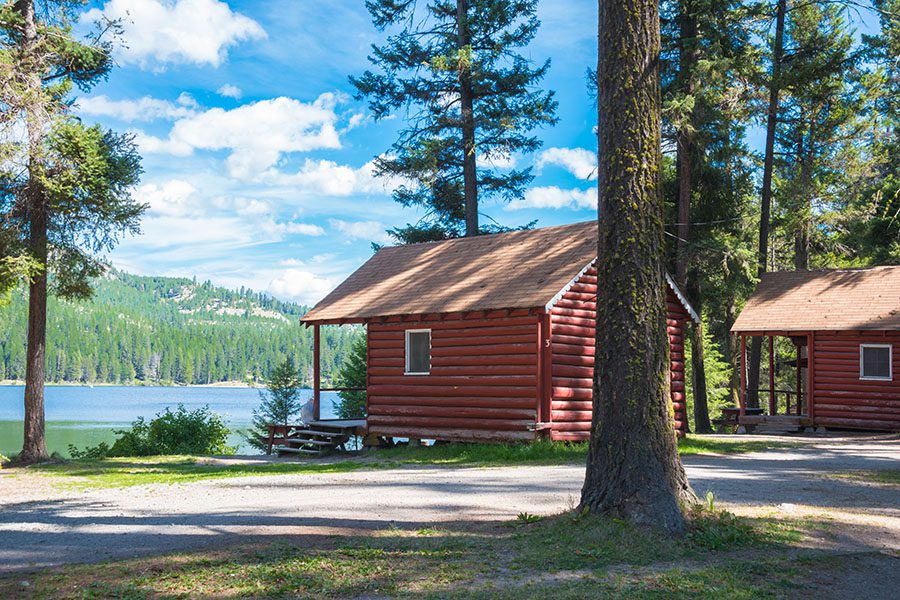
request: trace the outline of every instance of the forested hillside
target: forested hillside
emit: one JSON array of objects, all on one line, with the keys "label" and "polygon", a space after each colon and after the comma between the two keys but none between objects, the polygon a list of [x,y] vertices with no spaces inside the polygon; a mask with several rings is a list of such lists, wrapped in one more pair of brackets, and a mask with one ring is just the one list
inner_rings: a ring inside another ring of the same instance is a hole
[{"label": "forested hillside", "polygon": [[[50,299],[48,320],[47,381],[93,383],[197,384],[264,379],[271,368],[289,354],[294,357],[305,380],[311,378],[312,332],[298,322],[306,307],[281,301],[246,289],[233,291],[184,278],[144,277],[113,271],[96,282],[94,298],[83,302]],[[8,305],[0,307],[0,380],[25,378],[26,295],[19,290]],[[333,371],[357,334],[352,327],[331,327],[322,329],[322,366],[324,378]]]}]

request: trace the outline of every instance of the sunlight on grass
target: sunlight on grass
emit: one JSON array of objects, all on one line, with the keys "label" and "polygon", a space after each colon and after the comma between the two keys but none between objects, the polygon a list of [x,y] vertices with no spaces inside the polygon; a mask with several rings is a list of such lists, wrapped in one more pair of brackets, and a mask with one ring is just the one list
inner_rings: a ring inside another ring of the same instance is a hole
[{"label": "sunlight on grass", "polygon": [[[287,597],[342,598],[346,597],[453,598],[577,598],[607,596],[629,598],[767,597],[758,575],[771,571],[771,565],[760,565],[759,556],[744,558],[734,552],[751,547],[772,561],[793,549],[782,538],[770,536],[769,520],[745,520],[700,510],[691,516],[689,534],[675,538],[609,518],[568,513],[530,522],[487,523],[438,528],[392,527],[362,535],[291,539],[274,543],[244,544],[210,550],[111,562],[101,565],[75,565],[0,580],[0,597],[42,598]],[[718,528],[721,543],[711,545],[693,533],[707,531],[712,527]],[[781,562],[779,572],[791,568]],[[679,560],[678,570],[670,564]]]},{"label": "sunlight on grass", "polygon": [[[493,467],[519,465],[579,464],[586,461],[588,442],[574,443],[542,441],[520,444],[441,444],[430,446],[404,446],[366,451],[358,454],[334,454],[328,462],[301,461],[255,462],[223,464],[202,457],[176,456],[113,458],[98,460],[73,460],[36,466],[28,470],[55,477],[62,486],[79,489],[94,487],[120,487],[150,484],[173,484],[215,479],[263,475],[334,473],[371,469],[397,468],[407,466],[428,466]],[[746,453],[784,447],[784,443],[753,440],[710,438],[689,436],[678,441],[681,455],[693,455],[707,453]]]},{"label": "sunlight on grass", "polygon": [[888,485],[900,485],[900,469],[886,469],[884,470],[861,470],[845,472],[831,473],[827,475],[828,478],[843,479],[861,482]]}]

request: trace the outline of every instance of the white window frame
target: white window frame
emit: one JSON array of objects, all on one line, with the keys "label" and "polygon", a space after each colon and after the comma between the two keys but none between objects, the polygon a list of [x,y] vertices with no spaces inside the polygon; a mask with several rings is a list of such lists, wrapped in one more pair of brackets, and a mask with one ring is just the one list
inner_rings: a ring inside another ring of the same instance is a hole
[{"label": "white window frame", "polygon": [[[430,374],[431,360],[431,353],[432,329],[407,329],[405,332],[405,343],[404,350],[405,366],[404,375],[422,376]],[[428,333],[429,337],[429,353],[428,351],[429,359],[429,370],[422,372],[415,372],[410,370],[410,334],[414,333]]]},{"label": "white window frame", "polygon": [[[893,344],[860,344],[859,358],[860,362],[860,380],[883,381],[893,381]],[[888,348],[888,377],[876,376],[864,376],[864,348]]]}]

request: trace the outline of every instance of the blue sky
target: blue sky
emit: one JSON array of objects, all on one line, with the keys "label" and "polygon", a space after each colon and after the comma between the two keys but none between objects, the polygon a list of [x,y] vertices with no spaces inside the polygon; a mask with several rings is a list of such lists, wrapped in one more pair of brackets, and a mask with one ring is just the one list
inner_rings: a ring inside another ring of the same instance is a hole
[{"label": "blue sky", "polygon": [[[111,0],[93,3],[81,21],[84,26],[101,15],[123,19],[125,30],[116,50],[117,67],[106,81],[78,100],[78,112],[85,120],[137,135],[146,174],[134,195],[151,206],[142,223],[143,235],[126,238],[108,257],[115,266],[140,274],[194,276],[233,288],[244,286],[303,303],[314,303],[370,256],[372,242],[385,242],[384,229],[416,221],[421,215],[390,200],[390,183],[371,177],[370,160],[388,149],[403,118],[373,123],[362,104],[352,99],[347,76],[365,71],[370,45],[380,39],[361,0],[265,0],[224,2],[219,0]],[[585,69],[596,62],[596,2],[587,0],[542,0],[539,4],[540,32],[525,53],[536,62],[553,59],[546,85],[559,95],[558,126],[538,132],[545,146],[535,155],[513,157],[517,166],[534,165],[537,176],[523,201],[505,206],[486,204],[481,208],[503,225],[518,225],[537,219],[539,227],[595,218],[596,189],[592,181],[595,109],[585,85]]]},{"label": "blue sky", "polygon": [[[199,277],[230,287],[246,286],[307,304],[319,299],[371,255],[371,242],[384,242],[384,229],[414,221],[422,216],[391,201],[389,184],[372,177],[368,163],[391,144],[401,120],[371,121],[363,104],[352,99],[347,76],[365,71],[369,46],[380,39],[361,0],[268,0],[223,2],[219,0],[112,0],[94,3],[83,19],[84,24],[103,13],[124,19],[125,31],[116,54],[117,67],[106,81],[78,100],[78,112],[84,120],[136,134],[146,170],[135,196],[150,204],[140,235],[126,238],[108,257],[115,266],[137,273]],[[540,226],[586,220],[594,217],[595,185],[589,181],[595,114],[585,84],[584,70],[595,61],[596,3],[546,0],[540,3],[541,31],[526,53],[536,61],[553,58],[547,85],[558,92],[560,123],[539,133],[545,148],[536,155],[515,158],[517,165],[535,164],[538,175],[522,207],[484,205],[483,210],[505,225],[519,225],[537,218]]]}]

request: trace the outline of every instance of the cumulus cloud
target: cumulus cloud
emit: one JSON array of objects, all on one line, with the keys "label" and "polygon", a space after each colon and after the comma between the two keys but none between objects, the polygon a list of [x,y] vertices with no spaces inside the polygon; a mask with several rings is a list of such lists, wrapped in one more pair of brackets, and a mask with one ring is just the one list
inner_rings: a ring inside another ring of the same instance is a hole
[{"label": "cumulus cloud", "polygon": [[525,198],[514,200],[507,205],[507,210],[516,210],[529,208],[542,209],[550,208],[554,209],[567,208],[580,209],[597,208],[597,188],[590,188],[585,190],[577,189],[563,189],[556,186],[534,187],[526,191]]},{"label": "cumulus cloud", "polygon": [[100,8],[94,8],[83,15],[82,22],[94,22],[103,19],[119,20],[123,23],[125,44],[116,50],[120,62],[137,64],[143,67],[151,64],[190,63],[217,67],[225,60],[229,48],[243,41],[266,38],[265,31],[257,22],[231,9],[227,3],[217,0],[109,0]]},{"label": "cumulus cloud", "polygon": [[274,170],[266,174],[266,179],[280,185],[301,187],[304,191],[330,196],[347,196],[360,193],[388,194],[400,184],[392,178],[375,177],[374,162],[370,161],[357,168],[327,160],[306,159],[298,171],[291,173],[284,173]]},{"label": "cumulus cloud", "polygon": [[217,91],[218,94],[224,97],[227,97],[235,99],[240,99],[243,94],[242,90],[238,87],[234,85],[230,84],[223,84]]},{"label": "cumulus cloud", "polygon": [[250,103],[230,110],[214,108],[176,121],[166,139],[139,133],[136,141],[144,153],[166,153],[178,156],[188,155],[197,149],[231,151],[225,162],[230,175],[242,179],[258,179],[267,171],[276,165],[284,153],[339,148],[341,144],[335,125],[338,117],[334,110],[339,98],[336,94],[324,93],[311,103],[305,103],[292,98],[282,97]]},{"label": "cumulus cloud", "polygon": [[279,298],[296,301],[307,305],[315,303],[327,294],[335,286],[334,281],[311,272],[295,268],[288,268],[270,282],[267,291]]},{"label": "cumulus cloud", "polygon": [[104,95],[86,97],[79,99],[77,104],[79,112],[86,115],[115,118],[126,122],[164,120],[173,120],[191,116],[195,113],[196,103],[189,95],[181,95],[177,103],[146,96],[136,100],[113,100]]},{"label": "cumulus cloud", "polygon": [[385,243],[391,240],[390,236],[385,231],[386,225],[378,221],[347,221],[336,219],[329,219],[329,225],[334,229],[340,232],[350,239],[361,239]]},{"label": "cumulus cloud", "polygon": [[175,217],[186,217],[201,214],[194,195],[197,189],[188,182],[181,180],[173,180],[160,184],[149,183],[139,186],[134,193],[134,198],[141,202],[149,204],[149,213],[153,215]]},{"label": "cumulus cloud", "polygon": [[542,152],[536,162],[537,169],[541,169],[548,165],[555,165],[561,167],[580,179],[593,180],[597,178],[597,156],[595,152],[582,148],[566,148],[552,147]]}]

